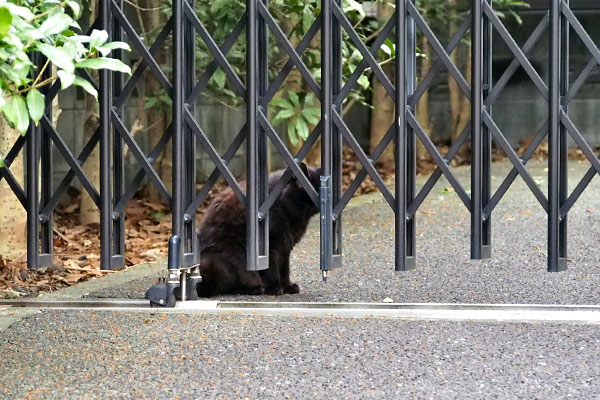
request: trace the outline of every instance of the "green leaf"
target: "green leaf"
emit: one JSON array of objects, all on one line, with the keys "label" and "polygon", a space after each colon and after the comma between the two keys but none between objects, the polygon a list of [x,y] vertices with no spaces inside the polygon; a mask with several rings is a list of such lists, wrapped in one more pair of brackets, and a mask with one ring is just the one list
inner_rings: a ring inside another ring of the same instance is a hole
[{"label": "green leaf", "polygon": [[80,16],[81,11],[79,3],[76,1],[71,1],[73,0],[69,1],[68,0],[68,4],[71,9],[72,9],[74,16],[75,19],[78,19]]},{"label": "green leaf", "polygon": [[94,47],[104,56],[106,56],[113,50],[118,49],[122,49],[127,51],[131,51],[130,47],[127,43],[123,42],[109,42],[99,46]]},{"label": "green leaf", "polygon": [[39,92],[36,88],[31,88],[27,94],[27,106],[29,111],[29,115],[34,122],[39,122],[43,115],[45,107],[44,95]]},{"label": "green leaf", "polygon": [[150,109],[154,107],[157,103],[157,98],[155,97],[150,97],[148,98],[147,98],[143,108],[146,109]]},{"label": "green leaf", "polygon": [[217,87],[222,88],[225,86],[226,80],[226,76],[224,71],[220,69],[216,70],[212,77],[212,81],[214,82]]},{"label": "green leaf", "polygon": [[73,73],[75,68],[72,60],[68,53],[63,50],[44,43],[37,44],[37,49],[55,65],[60,68],[68,72]]},{"label": "green leaf", "polygon": [[60,13],[53,14],[48,18],[40,25],[39,30],[47,36],[54,35],[62,32],[67,29],[74,24],[74,20],[66,14]]},{"label": "green leaf", "polygon": [[368,77],[365,75],[361,75],[359,79],[357,81],[360,86],[365,90],[370,86],[370,83]]},{"label": "green leaf", "polygon": [[5,7],[1,7],[0,10],[0,39],[7,35],[9,31],[12,21],[12,15],[9,10]]},{"label": "green leaf", "polygon": [[290,90],[288,90],[288,94],[290,101],[293,105],[296,109],[296,107],[300,107],[300,103],[298,95],[294,92]]},{"label": "green leaf", "polygon": [[98,30],[94,29],[91,34],[90,37],[90,48],[92,49],[102,45],[108,40],[108,34],[106,31],[102,30]]},{"label": "green leaf", "polygon": [[302,25],[303,33],[305,33],[309,30],[314,18],[313,13],[310,6],[310,3],[307,2],[304,6],[302,14]]},{"label": "green leaf", "polygon": [[271,104],[276,107],[288,109],[294,109],[294,106],[286,99],[280,98],[278,98],[271,101]]},{"label": "green leaf", "polygon": [[131,70],[129,66],[125,65],[122,61],[110,58],[101,57],[97,58],[84,59],[74,65],[79,68],[100,69],[105,69],[131,74]]},{"label": "green leaf", "polygon": [[387,55],[390,56],[392,55],[392,51],[389,46],[385,43],[384,42],[381,46],[381,50]]},{"label": "green leaf", "polygon": [[20,6],[17,5],[9,2],[7,2],[2,6],[8,8],[10,12],[13,16],[17,16],[21,18],[26,21],[31,21],[35,16],[31,10],[29,8]]},{"label": "green leaf", "polygon": [[301,113],[304,118],[309,123],[313,125],[315,125],[319,122],[320,112],[321,110],[317,108],[309,108],[308,109],[304,109]]},{"label": "green leaf", "polygon": [[276,125],[283,121],[284,120],[288,119],[296,114],[295,110],[284,109],[280,111],[279,111],[273,119],[272,121],[272,125]]},{"label": "green leaf", "polygon": [[83,88],[86,92],[90,94],[97,100],[98,98],[98,92],[90,82],[80,77],[76,76],[73,82],[74,85]]},{"label": "green leaf", "polygon": [[75,75],[72,73],[66,71],[60,70],[58,70],[57,73],[60,79],[61,83],[61,89],[64,90],[72,85],[75,79]]},{"label": "green leaf", "polygon": [[12,106],[16,119],[15,127],[23,136],[27,132],[29,125],[29,115],[25,99],[19,95],[14,95],[12,99]]},{"label": "green leaf", "polygon": [[0,168],[4,168],[5,166],[4,159],[2,155],[0,155]]},{"label": "green leaf", "polygon": [[395,43],[391,40],[389,38],[385,40],[384,43],[390,51],[390,57],[395,57],[396,51]]},{"label": "green leaf", "polygon": [[365,18],[365,12],[361,4],[359,3],[355,0],[344,0],[344,4],[343,9],[344,12],[351,11],[357,11],[361,18]]},{"label": "green leaf", "polygon": [[288,137],[292,146],[297,146],[299,141],[298,142],[298,138],[296,135],[295,127],[294,123],[290,121],[287,126],[287,131]]},{"label": "green leaf", "polygon": [[6,120],[12,128],[15,128],[17,124],[17,117],[13,106],[12,101],[9,103],[5,103],[2,108],[2,111],[4,116]]},{"label": "green leaf", "polygon": [[296,119],[296,129],[298,136],[304,140],[308,139],[309,133],[309,129],[304,119],[300,117]]}]

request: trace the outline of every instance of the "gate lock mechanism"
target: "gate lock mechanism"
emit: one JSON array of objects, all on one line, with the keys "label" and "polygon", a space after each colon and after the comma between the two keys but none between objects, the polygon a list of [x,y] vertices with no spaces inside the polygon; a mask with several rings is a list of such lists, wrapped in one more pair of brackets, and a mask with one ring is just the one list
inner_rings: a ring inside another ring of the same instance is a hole
[{"label": "gate lock mechanism", "polygon": [[168,254],[168,276],[165,278],[160,278],[159,283],[152,286],[146,292],[145,298],[149,300],[151,307],[175,307],[176,301],[197,300],[197,287],[201,283],[202,279],[200,274],[199,265],[194,265],[187,267],[181,267],[181,240],[178,235],[174,235],[169,239]]}]

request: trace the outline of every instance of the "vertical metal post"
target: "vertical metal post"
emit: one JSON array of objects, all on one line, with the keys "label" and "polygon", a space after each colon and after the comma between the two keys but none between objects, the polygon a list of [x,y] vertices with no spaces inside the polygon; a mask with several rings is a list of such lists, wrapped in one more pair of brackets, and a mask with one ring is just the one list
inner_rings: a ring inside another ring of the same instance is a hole
[{"label": "vertical metal post", "polygon": [[[112,174],[110,153],[111,143],[110,115],[111,109],[111,95],[110,91],[111,83],[110,78],[111,76],[108,70],[103,69],[99,71],[99,80],[100,84],[99,91],[100,136],[100,237],[101,269],[106,270],[111,269],[112,245],[112,197],[111,176]],[[109,0],[101,0],[100,7],[101,28],[110,33],[109,20]]]},{"label": "vertical metal post", "polygon": [[[343,151],[343,142],[342,135],[336,125],[332,123],[331,126],[331,207],[334,208],[341,198],[342,194],[342,173]],[[332,87],[331,92],[332,99],[338,98],[338,94],[342,87],[343,83],[342,34],[342,28],[337,18],[333,17],[331,23],[332,45],[331,68],[332,68],[331,83]],[[331,269],[341,267],[342,261],[342,210],[337,217],[332,217],[332,250]],[[340,115],[343,115],[342,99],[340,97],[337,103],[332,104],[332,109],[336,110]],[[341,9],[342,5],[341,0],[334,0]]]},{"label": "vertical metal post", "polygon": [[[491,167],[492,141],[491,134],[485,123],[481,128],[481,146],[482,150],[481,159],[481,210],[485,209],[489,202],[491,197]],[[482,67],[482,99],[486,98],[492,90],[492,58],[493,54],[492,49],[492,25],[488,18],[482,14],[482,50],[483,54]],[[491,258],[491,215],[481,221],[481,258]],[[483,109],[492,116],[492,105],[486,106],[482,104]],[[492,6],[493,6],[493,0],[484,0]]]},{"label": "vertical metal post", "polygon": [[566,260],[561,253],[561,222],[560,217],[561,183],[562,179],[561,174],[560,105],[560,96],[561,86],[560,82],[561,66],[560,60],[561,54],[561,16],[560,12],[561,0],[552,0],[550,14],[550,55],[549,88],[550,92],[549,105],[549,139],[548,204],[548,271],[553,273],[567,269]]},{"label": "vertical metal post", "polygon": [[[259,141],[257,121],[258,103],[258,85],[260,77],[258,69],[258,23],[257,0],[247,0],[247,18],[248,18],[246,39],[247,51],[246,109],[247,117],[247,173],[246,196],[247,226],[247,260],[246,267],[248,271],[256,271],[268,268],[268,257],[260,255],[259,238],[260,230],[258,213],[261,178],[259,170]],[[264,174],[264,165],[262,170]]]},{"label": "vertical metal post", "polygon": [[[561,100],[569,90],[569,21],[561,14],[561,44],[560,67],[560,96]],[[560,135],[560,167],[559,210],[566,201],[568,196],[568,132],[563,124],[559,123]],[[559,221],[559,258],[567,260],[567,215]],[[561,106],[563,112],[567,113],[567,105]],[[563,4],[569,5],[570,0],[564,0]]]},{"label": "vertical metal post", "polygon": [[[29,269],[38,269],[39,240],[39,205],[38,184],[39,180],[38,167],[38,157],[37,146],[39,134],[39,129],[41,129],[41,123],[36,127],[31,121],[30,123],[26,139],[26,152],[27,164],[26,168],[27,182],[26,192],[27,198],[27,265]],[[39,66],[39,54],[32,54],[32,62]]]},{"label": "vertical metal post", "polygon": [[[112,129],[112,168],[113,176],[112,189],[113,195],[111,209],[112,229],[112,251],[111,256],[110,269],[115,269],[122,268],[125,263],[125,219],[124,212],[118,213],[114,211],[114,206],[123,195],[125,191],[124,143],[124,141],[115,129]],[[120,95],[123,85],[123,79],[122,74],[115,71],[112,75],[112,96],[117,97]],[[114,19],[112,19],[112,39],[116,41],[121,41],[123,36],[120,24]],[[116,113],[119,117],[123,117],[123,106],[116,108],[111,105],[110,110],[111,113]],[[122,59],[122,50],[115,50],[112,54],[114,58]],[[123,9],[123,0],[119,0],[118,5],[120,9]]]},{"label": "vertical metal post", "polygon": [[[52,154],[52,141],[49,134],[46,133],[41,125],[36,132],[38,133],[36,144],[38,148],[36,152],[36,162],[40,159],[39,170],[40,186],[39,209],[43,209],[48,203],[52,196],[53,157]],[[47,214],[39,215],[39,242],[40,247],[36,248],[37,254],[37,267],[48,266],[53,265],[53,246],[54,234],[53,229],[54,215],[52,210]],[[45,114],[52,121],[52,107],[50,103],[45,110]],[[47,68],[43,79],[48,79],[51,75],[51,69]],[[42,92],[46,93],[49,88],[44,88]]]},{"label": "vertical metal post", "polygon": [[[404,90],[405,100],[403,100],[406,108],[406,99],[413,95],[416,89],[417,66],[416,62],[417,50],[417,43],[416,26],[413,17],[406,13],[405,20],[405,29],[406,29],[404,54],[405,60],[405,71],[404,75],[405,85]],[[414,199],[416,191],[416,169],[417,165],[416,154],[417,139],[414,131],[411,126],[404,121],[405,149],[405,171],[404,175],[405,207],[408,207]],[[409,270],[415,268],[416,242],[416,214],[405,219],[405,242],[404,265],[400,270]],[[410,109],[411,113],[416,114],[416,105]],[[397,271],[399,263],[397,259],[396,266]],[[408,0],[414,4],[416,0]]]},{"label": "vertical metal post", "polygon": [[172,61],[173,69],[173,91],[172,95],[173,101],[172,116],[173,120],[172,153],[173,164],[172,171],[172,202],[171,206],[172,218],[172,234],[182,237],[183,231],[183,200],[184,194],[182,182],[183,172],[183,104],[184,100],[183,96],[184,92],[183,81],[183,13],[183,0],[173,0],[173,16],[174,20],[173,29],[173,57]]},{"label": "vertical metal post", "polygon": [[471,95],[471,177],[471,258],[476,259],[490,258],[490,248],[484,241],[483,211],[484,203],[484,168],[483,164],[484,142],[482,132],[483,80],[483,64],[482,55],[484,55],[483,43],[482,14],[482,0],[473,0],[472,5],[472,24],[471,28],[472,42],[471,54],[472,64]]},{"label": "vertical metal post", "polygon": [[[183,142],[183,164],[182,210],[186,210],[195,197],[196,193],[196,168],[195,164],[196,146],[196,142],[195,137],[190,127],[186,124],[182,113]],[[182,61],[183,87],[176,89],[183,92],[181,99],[184,102],[193,89],[195,78],[195,47],[194,32],[189,20],[183,14],[183,39],[185,43],[182,55]],[[183,252],[182,266],[187,267],[198,263],[197,242],[195,233],[196,227],[196,219],[194,214],[184,213],[182,230]],[[184,0],[194,9],[194,0]],[[189,107],[189,105],[184,103],[180,111],[183,113],[185,107]]]},{"label": "vertical metal post", "polygon": [[408,255],[409,249],[407,245],[407,195],[406,191],[407,179],[407,169],[406,104],[406,86],[407,78],[406,63],[407,59],[406,26],[406,0],[396,0],[395,25],[396,23],[395,40],[396,45],[395,74],[396,97],[395,108],[395,168],[396,172],[395,181],[395,271],[404,271],[414,268],[414,255]]},{"label": "vertical metal post", "polygon": [[[268,28],[264,19],[258,13],[257,30],[258,41],[257,58],[257,81],[258,86],[256,89],[257,99],[262,98],[268,90],[269,82],[268,74],[269,70],[268,49]],[[258,185],[257,189],[257,208],[268,198],[269,151],[268,140],[266,132],[259,123],[257,130],[257,180],[255,181]],[[257,269],[264,269],[268,268],[269,246],[269,212],[262,215],[258,215],[257,225],[257,244],[258,248],[257,253],[258,258],[257,265]],[[260,101],[256,100],[259,110],[268,116],[268,106],[263,107],[259,105]],[[268,10],[268,0],[258,0],[263,2]]]},{"label": "vertical metal post", "polygon": [[332,100],[332,21],[333,17],[331,7],[332,0],[321,0],[321,44],[322,48],[321,65],[321,86],[322,90],[321,107],[321,121],[323,129],[321,139],[321,176],[320,199],[320,266],[324,281],[327,277],[327,271],[332,270],[333,252],[333,226],[332,217],[331,184],[332,162],[331,156],[332,142],[331,116]]}]

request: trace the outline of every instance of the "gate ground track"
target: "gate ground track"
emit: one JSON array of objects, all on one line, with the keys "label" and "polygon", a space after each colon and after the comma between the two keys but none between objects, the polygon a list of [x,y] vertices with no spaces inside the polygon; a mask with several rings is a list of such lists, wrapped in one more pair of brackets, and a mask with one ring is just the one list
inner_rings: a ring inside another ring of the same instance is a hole
[{"label": "gate ground track", "polygon": [[136,300],[71,300],[67,301],[57,300],[24,299],[20,300],[0,300],[0,308],[28,308],[62,310],[83,310],[125,312],[233,314],[300,316],[345,317],[357,318],[382,317],[422,320],[488,321],[583,323],[588,324],[600,324],[600,305],[553,305],[531,304],[460,304],[438,303],[341,303],[294,302],[251,302],[213,301],[207,300],[178,302],[174,308],[152,308],[148,301]]}]

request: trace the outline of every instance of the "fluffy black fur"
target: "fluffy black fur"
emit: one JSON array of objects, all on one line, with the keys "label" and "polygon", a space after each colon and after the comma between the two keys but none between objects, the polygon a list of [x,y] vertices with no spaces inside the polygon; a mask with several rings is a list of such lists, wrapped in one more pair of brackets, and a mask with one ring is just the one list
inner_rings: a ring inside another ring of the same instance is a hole
[{"label": "fluffy black fur", "polygon": [[[299,293],[299,288],[297,284],[290,282],[290,272],[289,259],[291,251],[300,240],[306,231],[309,219],[319,211],[306,192],[296,180],[292,179],[272,206],[269,215],[269,269],[257,272],[246,271],[246,212],[244,207],[231,189],[227,189],[218,195],[209,206],[199,227],[198,236],[201,259],[201,268],[202,282],[198,288],[198,296],[205,297],[227,293],[250,294],[268,294]],[[320,169],[309,167],[302,163],[301,168],[315,189],[319,187]],[[279,171],[269,175],[269,190],[273,188],[284,172]],[[240,182],[241,187],[245,191],[245,182]]]}]

